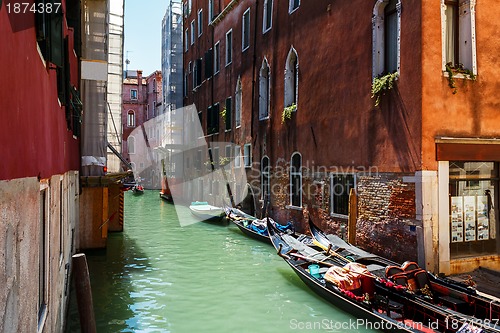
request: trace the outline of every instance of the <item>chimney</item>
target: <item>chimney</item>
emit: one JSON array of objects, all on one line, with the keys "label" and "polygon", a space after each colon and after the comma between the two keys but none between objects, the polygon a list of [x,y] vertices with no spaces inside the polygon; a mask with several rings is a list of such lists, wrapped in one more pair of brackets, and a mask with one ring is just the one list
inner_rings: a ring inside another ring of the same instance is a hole
[{"label": "chimney", "polygon": [[138,89],[138,102],[141,103],[143,99],[143,93],[142,95],[143,90],[142,81],[142,70],[137,70]]}]

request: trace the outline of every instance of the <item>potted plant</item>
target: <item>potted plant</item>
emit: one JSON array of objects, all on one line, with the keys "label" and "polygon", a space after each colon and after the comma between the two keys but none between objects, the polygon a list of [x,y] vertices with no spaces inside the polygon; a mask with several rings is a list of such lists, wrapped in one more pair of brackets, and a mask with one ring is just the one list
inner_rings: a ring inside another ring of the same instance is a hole
[{"label": "potted plant", "polygon": [[375,102],[375,106],[379,106],[381,97],[387,91],[393,88],[393,86],[398,76],[398,72],[393,72],[395,73],[391,73],[381,76],[375,77],[372,82],[372,86],[371,91],[372,95],[371,98],[376,98]]},{"label": "potted plant", "polygon": [[296,111],[297,107],[295,103],[293,103],[289,106],[285,107],[282,113],[282,124],[284,123],[292,117],[292,113]]}]

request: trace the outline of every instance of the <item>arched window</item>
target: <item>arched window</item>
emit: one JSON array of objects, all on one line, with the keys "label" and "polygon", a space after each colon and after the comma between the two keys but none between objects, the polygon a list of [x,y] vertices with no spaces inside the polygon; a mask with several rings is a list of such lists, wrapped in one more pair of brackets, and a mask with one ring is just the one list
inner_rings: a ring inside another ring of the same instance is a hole
[{"label": "arched window", "polygon": [[127,140],[128,152],[130,154],[135,154],[135,138],[133,136],[129,136]]},{"label": "arched window", "polygon": [[129,110],[128,112],[127,119],[127,126],[130,127],[135,127],[135,112],[133,110]]},{"label": "arched window", "polygon": [[286,62],[285,73],[285,81],[284,88],[285,86],[284,94],[285,98],[284,102],[286,107],[290,106],[294,104],[297,105],[298,95],[298,83],[299,75],[298,77],[299,70],[298,65],[299,67],[298,56],[296,50],[292,47],[289,52]]},{"label": "arched window", "polygon": [[235,93],[235,124],[236,128],[240,127],[241,125],[242,105],[242,88],[241,79],[239,76],[238,78]]},{"label": "arched window", "polygon": [[296,152],[292,154],[290,168],[290,206],[301,207],[302,205],[302,173],[301,169],[302,161],[302,157],[300,153]]},{"label": "arched window", "polygon": [[269,118],[270,98],[270,71],[267,59],[264,58],[261,68],[260,72],[259,87],[259,119],[261,120]]},{"label": "arched window", "polygon": [[262,159],[261,164],[261,196],[263,201],[269,200],[270,190],[270,161],[268,156],[264,156]]},{"label": "arched window", "polygon": [[373,46],[373,63],[372,76],[375,77],[390,73],[399,72],[400,68],[400,58],[401,16],[401,0],[377,0],[374,8],[372,20]]}]

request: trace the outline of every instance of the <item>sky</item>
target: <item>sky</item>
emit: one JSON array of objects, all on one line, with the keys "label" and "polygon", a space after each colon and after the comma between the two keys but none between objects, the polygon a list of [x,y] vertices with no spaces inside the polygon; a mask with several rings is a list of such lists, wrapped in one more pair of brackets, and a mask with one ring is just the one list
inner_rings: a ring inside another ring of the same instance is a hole
[{"label": "sky", "polygon": [[[125,0],[124,35],[124,61],[128,58],[130,62],[127,69],[131,70],[142,69],[145,77],[157,70],[161,70],[161,24],[167,5],[167,0]],[[124,70],[127,66],[124,62]]]}]

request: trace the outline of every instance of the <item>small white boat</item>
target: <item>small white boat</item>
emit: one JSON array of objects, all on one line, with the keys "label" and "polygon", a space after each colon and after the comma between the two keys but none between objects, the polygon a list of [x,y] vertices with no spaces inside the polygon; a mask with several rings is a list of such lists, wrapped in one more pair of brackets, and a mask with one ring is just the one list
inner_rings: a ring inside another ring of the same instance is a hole
[{"label": "small white boat", "polygon": [[226,214],[223,208],[210,205],[206,202],[201,202],[195,201],[197,202],[192,202],[189,208],[192,214],[198,218],[202,220],[213,220],[220,219]]}]

